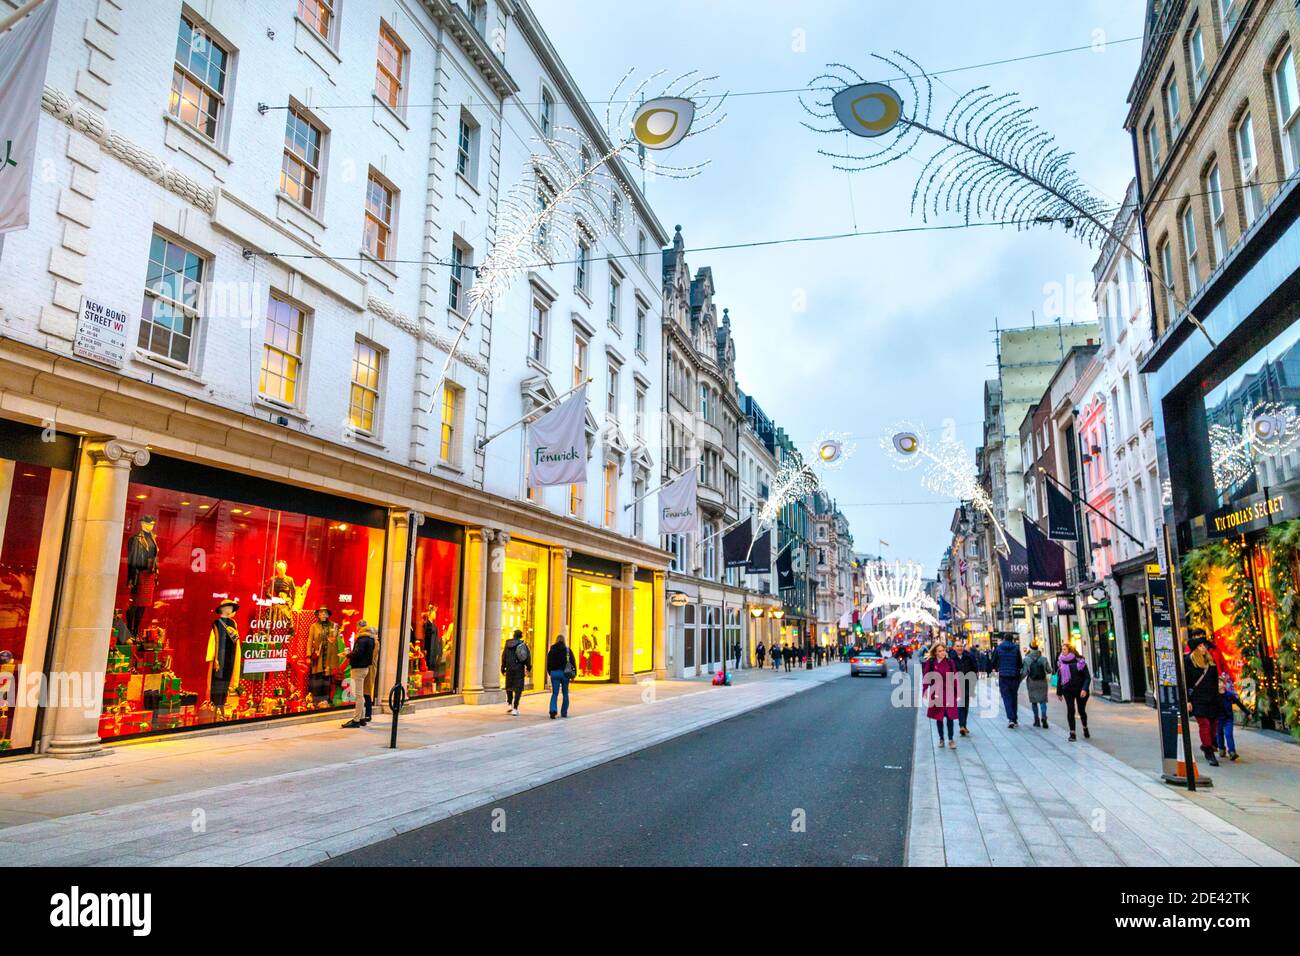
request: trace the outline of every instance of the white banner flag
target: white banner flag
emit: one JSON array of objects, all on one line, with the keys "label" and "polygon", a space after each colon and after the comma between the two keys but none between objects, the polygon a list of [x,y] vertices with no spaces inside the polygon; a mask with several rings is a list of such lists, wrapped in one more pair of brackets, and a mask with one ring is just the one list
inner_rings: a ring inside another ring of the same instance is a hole
[{"label": "white banner flag", "polygon": [[28,15],[0,36],[0,234],[26,228],[29,224],[31,192],[37,134],[45,75],[48,64],[57,0],[44,0]]},{"label": "white banner flag", "polygon": [[661,488],[659,492],[660,518],[660,534],[693,533],[697,531],[697,490],[698,472],[696,468],[691,468],[678,478]]},{"label": "white banner flag", "polygon": [[528,487],[540,487],[586,483],[587,459],[587,444],[585,431],[586,389],[584,384],[567,399],[529,426],[527,450],[529,457]]}]

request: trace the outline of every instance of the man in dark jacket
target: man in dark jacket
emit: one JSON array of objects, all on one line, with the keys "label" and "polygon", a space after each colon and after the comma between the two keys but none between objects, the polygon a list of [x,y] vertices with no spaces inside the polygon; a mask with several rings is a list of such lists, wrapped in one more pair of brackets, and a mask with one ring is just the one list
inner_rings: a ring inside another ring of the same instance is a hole
[{"label": "man in dark jacket", "polygon": [[979,662],[975,652],[966,648],[965,640],[959,637],[955,640],[953,651],[950,656],[957,667],[959,686],[957,714],[961,736],[969,736],[968,721],[969,704],[973,686],[979,675]]},{"label": "man in dark jacket", "polygon": [[523,632],[516,629],[504,645],[501,656],[501,672],[505,679],[505,688],[507,696],[507,713],[516,716],[520,715],[518,709],[525,683],[525,670],[531,676],[531,660],[529,650],[523,639]]},{"label": "man in dark jacket", "polygon": [[359,621],[352,648],[348,655],[348,662],[351,669],[352,686],[355,699],[355,708],[353,718],[341,726],[345,728],[364,727],[369,721],[368,713],[372,704],[370,697],[364,693],[367,676],[372,665],[376,645],[373,631],[365,621]]},{"label": "man in dark jacket", "polygon": [[1000,692],[1008,722],[1008,728],[1018,727],[1018,688],[1023,675],[1023,660],[1020,648],[1012,632],[1002,632],[1001,640],[993,652],[994,669],[998,675]]}]

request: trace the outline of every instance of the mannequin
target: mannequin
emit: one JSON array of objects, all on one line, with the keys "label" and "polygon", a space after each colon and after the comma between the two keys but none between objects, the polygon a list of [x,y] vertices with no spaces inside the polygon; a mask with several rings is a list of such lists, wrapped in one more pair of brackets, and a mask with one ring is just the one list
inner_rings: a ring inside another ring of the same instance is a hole
[{"label": "mannequin", "polygon": [[237,625],[233,618],[239,607],[238,600],[228,599],[219,603],[213,612],[217,615],[211,627],[206,658],[209,664],[210,702],[218,709],[224,708],[230,686],[238,683],[239,636]]},{"label": "mannequin", "polygon": [[156,519],[154,515],[143,515],[140,519],[140,529],[127,542],[127,582],[130,593],[130,606],[127,614],[126,625],[132,637],[139,636],[140,626],[146,610],[152,607],[158,571],[158,546],[154,534]]},{"label": "mannequin", "polygon": [[310,662],[309,688],[315,702],[328,701],[332,696],[332,681],[341,661],[339,649],[339,626],[331,621],[332,613],[328,607],[319,607],[315,613],[315,620],[308,631],[308,654]]},{"label": "mannequin", "polygon": [[292,614],[297,596],[297,587],[293,579],[287,572],[287,561],[279,560],[274,563],[274,574],[267,583],[266,592],[268,597],[279,600],[271,606],[270,614],[273,630],[285,629],[292,633]]}]

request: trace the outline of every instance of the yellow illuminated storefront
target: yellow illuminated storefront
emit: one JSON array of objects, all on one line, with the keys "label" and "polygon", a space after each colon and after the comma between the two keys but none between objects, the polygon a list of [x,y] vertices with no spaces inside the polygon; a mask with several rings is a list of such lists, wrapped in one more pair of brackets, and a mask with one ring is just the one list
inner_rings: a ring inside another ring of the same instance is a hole
[{"label": "yellow illuminated storefront", "polygon": [[577,664],[577,682],[604,682],[612,679],[613,660],[612,655],[615,599],[612,580],[604,580],[593,575],[571,573],[569,585],[570,642]]},{"label": "yellow illuminated storefront", "polygon": [[641,579],[640,571],[634,585],[634,641],[633,650],[634,672],[639,673],[653,671],[653,638],[655,623],[654,617],[655,611],[653,596],[653,576]]},{"label": "yellow illuminated storefront", "polygon": [[[546,627],[548,607],[550,554],[546,548],[513,539],[507,544],[505,566],[503,571],[502,612],[499,647],[503,647],[515,630],[520,630],[535,662],[544,662],[548,645]],[[545,680],[545,668],[534,663],[532,671],[532,686],[541,688]]]}]

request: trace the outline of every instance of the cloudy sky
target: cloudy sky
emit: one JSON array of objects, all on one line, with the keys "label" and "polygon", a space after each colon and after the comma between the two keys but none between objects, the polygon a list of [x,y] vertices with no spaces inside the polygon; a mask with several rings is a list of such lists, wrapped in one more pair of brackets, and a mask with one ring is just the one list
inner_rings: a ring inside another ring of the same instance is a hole
[{"label": "cloudy sky", "polygon": [[[802,445],[809,446],[828,430],[851,433],[857,451],[828,484],[850,520],[857,549],[920,560],[931,574],[947,542],[952,506],[919,488],[915,473],[895,473],[877,447],[878,436],[900,418],[922,422],[933,432],[952,419],[972,452],[981,435],[982,382],[996,375],[993,329],[1056,320],[1054,288],[1090,287],[1096,252],[1055,231],[1021,232],[983,228],[696,253],[687,257],[692,269],[712,265],[720,304],[730,309],[737,341],[739,382]],[[869,53],[902,50],[933,72],[1085,45],[1091,49],[945,74],[935,80],[935,109],[941,114],[957,95],[974,85],[1019,92],[1062,147],[1075,151],[1076,170],[1097,195],[1117,205],[1132,174],[1131,144],[1122,124],[1141,43],[1144,0],[1000,0],[976,4],[939,0],[903,4],[866,0],[657,0],[656,4],[593,5],[572,0],[529,0],[589,100],[606,99],[626,69],[684,71],[697,68],[720,74],[719,87],[735,92],[803,87],[827,62],[845,62],[869,76]],[[709,158],[712,165],[694,180],[649,182],[648,198],[669,231],[680,222],[689,247],[917,225],[908,205],[920,165],[909,157],[885,169],[853,174],[835,171],[817,149],[842,147],[844,140],[817,135],[798,125],[805,115],[793,94],[732,97],[723,127],[686,143],[674,161]],[[1067,313],[1065,322],[1092,318]]]}]

